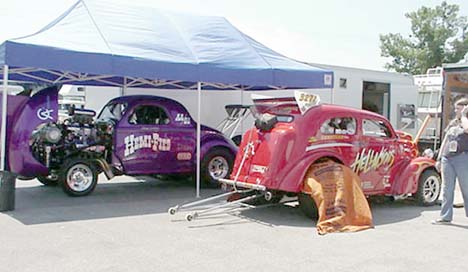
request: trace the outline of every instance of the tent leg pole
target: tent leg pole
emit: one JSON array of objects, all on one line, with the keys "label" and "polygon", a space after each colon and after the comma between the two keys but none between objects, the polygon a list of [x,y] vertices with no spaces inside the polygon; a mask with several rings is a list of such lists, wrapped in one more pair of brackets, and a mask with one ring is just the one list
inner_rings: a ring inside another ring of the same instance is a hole
[{"label": "tent leg pole", "polygon": [[334,104],[334,90],[332,87],[331,92],[331,104]]},{"label": "tent leg pole", "polygon": [[127,77],[124,77],[124,82],[123,87],[122,87],[120,92],[120,96],[122,96],[126,95],[127,91]]},{"label": "tent leg pole", "polygon": [[196,162],[197,167],[196,176],[196,197],[199,198],[200,196],[200,186],[201,160],[201,82],[198,82],[197,85],[198,101],[197,112],[198,116],[197,127],[197,144],[196,149],[197,153],[196,156],[197,164]]},{"label": "tent leg pole", "polygon": [[[245,87],[241,86],[241,92],[240,90],[241,96],[241,105],[244,105],[244,88]],[[242,117],[240,125],[241,127],[240,135],[243,136],[244,130],[244,120]],[[235,134],[234,136],[236,136]]]},{"label": "tent leg pole", "polygon": [[0,167],[0,171],[4,171],[5,170],[6,152],[6,133],[7,111],[7,98],[8,76],[9,72],[8,69],[8,65],[4,65],[3,70],[3,85],[2,106],[1,134],[0,137],[1,144]]}]

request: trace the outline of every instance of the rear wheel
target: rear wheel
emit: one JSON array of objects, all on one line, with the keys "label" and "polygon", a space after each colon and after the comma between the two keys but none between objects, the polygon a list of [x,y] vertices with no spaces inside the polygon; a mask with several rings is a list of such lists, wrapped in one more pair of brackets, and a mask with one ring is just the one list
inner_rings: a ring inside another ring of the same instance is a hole
[{"label": "rear wheel", "polygon": [[217,180],[221,178],[228,178],[232,170],[234,158],[233,154],[226,149],[222,148],[213,148],[205,155],[202,161],[201,166],[201,175],[202,179],[206,185],[211,187],[215,187],[219,186],[219,182]]},{"label": "rear wheel", "polygon": [[314,200],[311,195],[303,193],[299,193],[298,196],[299,204],[300,208],[305,215],[310,218],[314,220],[318,220],[319,215],[318,214],[318,210]]},{"label": "rear wheel", "polygon": [[40,176],[36,177],[38,180],[40,182],[44,185],[47,186],[56,186],[58,184],[58,180],[57,178],[53,179],[54,178],[48,178],[43,176]]},{"label": "rear wheel", "polygon": [[90,194],[95,188],[97,184],[97,170],[95,166],[88,160],[77,158],[71,159],[65,162],[60,174],[60,180],[62,188],[64,192],[71,196],[84,196]]},{"label": "rear wheel", "polygon": [[430,169],[423,172],[419,178],[418,189],[415,196],[416,200],[419,205],[426,206],[430,206],[435,205],[439,197],[441,190],[441,179],[439,174],[434,170]]}]

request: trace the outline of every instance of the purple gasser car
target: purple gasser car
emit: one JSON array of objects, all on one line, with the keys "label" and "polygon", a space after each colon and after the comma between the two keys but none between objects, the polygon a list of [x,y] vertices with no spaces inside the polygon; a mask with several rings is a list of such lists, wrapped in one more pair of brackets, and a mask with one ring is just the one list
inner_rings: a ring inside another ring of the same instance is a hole
[{"label": "purple gasser car", "polygon": [[[8,170],[24,178],[36,178],[46,185],[60,184],[65,192],[72,196],[82,196],[91,193],[97,184],[97,175],[103,171],[109,180],[116,175],[169,175],[192,174],[196,168],[196,124],[184,106],[171,99],[154,96],[128,96],[116,98],[107,103],[95,120],[95,112],[84,109],[74,109],[70,111],[70,117],[62,122],[58,120],[58,87],[49,87],[31,96],[8,96],[7,163]],[[233,143],[225,138],[221,132],[205,126],[201,126],[201,178],[208,185],[218,185],[217,179],[229,177],[237,149]]]}]

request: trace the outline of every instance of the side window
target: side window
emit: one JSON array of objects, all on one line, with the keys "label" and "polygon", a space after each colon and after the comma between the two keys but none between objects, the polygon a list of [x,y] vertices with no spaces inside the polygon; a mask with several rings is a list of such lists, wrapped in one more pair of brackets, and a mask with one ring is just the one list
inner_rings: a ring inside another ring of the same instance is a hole
[{"label": "side window", "polygon": [[327,135],[335,134],[342,135],[354,135],[356,131],[356,119],[355,119],[351,117],[343,117],[339,118],[332,118],[325,121],[322,125],[320,129],[321,133]]},{"label": "side window", "polygon": [[134,112],[130,115],[128,123],[138,125],[161,125],[168,124],[169,120],[168,116],[165,111],[165,110],[160,107],[151,105],[143,105],[137,107]]},{"label": "side window", "polygon": [[391,133],[389,128],[381,121],[375,120],[364,119],[363,122],[363,135],[365,136],[378,137],[382,137],[387,138],[391,137]]}]

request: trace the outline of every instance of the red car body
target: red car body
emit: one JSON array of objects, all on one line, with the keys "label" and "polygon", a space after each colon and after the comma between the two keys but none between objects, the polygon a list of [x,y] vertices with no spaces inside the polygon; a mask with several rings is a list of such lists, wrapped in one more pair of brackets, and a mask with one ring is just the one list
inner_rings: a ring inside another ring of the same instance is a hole
[{"label": "red car body", "polygon": [[[415,194],[419,190],[430,190],[423,196],[427,198],[426,204],[433,204],[438,197],[440,190],[440,178],[435,168],[435,161],[430,158],[418,156],[417,146],[412,140],[411,135],[395,131],[386,118],[373,112],[335,105],[323,104],[312,107],[302,114],[297,104],[292,99],[282,101],[276,100],[271,108],[271,100],[268,106],[257,104],[257,110],[263,114],[267,113],[276,117],[277,121],[271,129],[252,128],[244,134],[230,179],[242,183],[262,185],[268,190],[295,193],[302,191],[305,174],[311,165],[323,159],[330,159],[341,163],[353,169],[361,177],[361,186],[365,195],[392,195]],[[435,179],[420,188],[419,183],[424,171],[429,171]],[[431,194],[431,185],[436,187]]]}]

